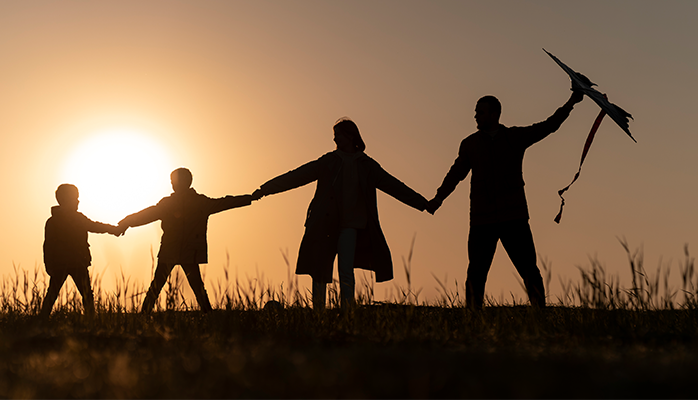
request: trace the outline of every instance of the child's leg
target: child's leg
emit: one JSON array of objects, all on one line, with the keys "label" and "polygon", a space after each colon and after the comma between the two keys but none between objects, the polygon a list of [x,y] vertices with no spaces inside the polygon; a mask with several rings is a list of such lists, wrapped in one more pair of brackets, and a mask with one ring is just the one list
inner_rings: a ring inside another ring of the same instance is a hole
[{"label": "child's leg", "polygon": [[354,303],[355,282],[354,269],[354,263],[357,235],[357,230],[352,228],[343,228],[340,232],[338,243],[338,264],[340,287],[340,291],[341,307],[347,307]]},{"label": "child's leg", "polygon": [[82,297],[83,304],[85,315],[91,316],[95,313],[93,292],[91,286],[90,276],[87,267],[70,271],[70,273],[76,286]]},{"label": "child's leg", "polygon": [[42,308],[40,312],[40,317],[47,318],[50,314],[54,304],[57,298],[61,288],[67,277],[67,273],[62,271],[54,272],[50,278],[48,290],[42,304]]},{"label": "child's leg", "polygon": [[141,312],[146,313],[151,312],[163,287],[166,282],[167,278],[173,269],[174,265],[158,261],[158,263],[153,280],[150,285],[142,306]]},{"label": "child's leg", "polygon": [[325,309],[326,297],[326,283],[320,281],[313,278],[312,285],[312,292],[313,308],[316,310],[321,310]]},{"label": "child's leg", "polygon": [[212,311],[212,307],[208,296],[204,286],[204,283],[201,276],[200,269],[198,264],[183,264],[182,267],[189,282],[191,288],[194,293],[202,311],[207,312]]}]

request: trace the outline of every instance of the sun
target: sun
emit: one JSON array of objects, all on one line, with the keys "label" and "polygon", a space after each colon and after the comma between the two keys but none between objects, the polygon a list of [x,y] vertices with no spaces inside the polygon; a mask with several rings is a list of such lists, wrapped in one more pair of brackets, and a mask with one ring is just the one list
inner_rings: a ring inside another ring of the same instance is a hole
[{"label": "sun", "polygon": [[174,169],[165,149],[149,136],[133,129],[112,129],[91,136],[83,142],[69,155],[63,175],[64,183],[72,183],[78,187],[80,195],[79,210],[92,219],[108,223],[116,223],[125,216],[154,204],[172,191],[169,179],[170,172]]}]

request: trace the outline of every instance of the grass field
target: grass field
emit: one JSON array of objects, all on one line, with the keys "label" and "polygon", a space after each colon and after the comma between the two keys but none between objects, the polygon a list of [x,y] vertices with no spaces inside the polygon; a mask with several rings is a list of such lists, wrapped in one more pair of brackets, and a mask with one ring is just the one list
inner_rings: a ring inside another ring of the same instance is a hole
[{"label": "grass field", "polygon": [[[319,313],[308,307],[308,297],[293,286],[275,289],[226,281],[208,290],[217,309],[205,315],[181,300],[181,281],[170,280],[157,313],[147,316],[134,312],[142,299],[135,285],[124,280],[115,293],[102,293],[95,282],[98,315],[91,320],[82,316],[79,299],[71,290],[60,299],[49,321],[39,321],[36,315],[44,290],[41,274],[16,271],[14,278],[5,280],[0,301],[0,396],[16,398],[325,398],[530,397],[599,398],[698,398],[694,375],[698,368],[698,325],[693,258],[687,253],[681,268],[684,287],[674,292],[662,283],[662,270],[652,277],[644,271],[639,253],[628,252],[634,285],[626,289],[608,277],[598,263],[581,272],[580,282],[568,285],[546,310],[536,310],[524,305],[493,303],[482,312],[470,312],[461,304],[462,293],[442,287],[442,297],[431,304],[416,304],[408,288],[390,303],[373,303],[368,283],[360,292],[358,307],[344,313],[337,308],[336,290],[330,291],[331,308]],[[264,309],[263,305],[271,299],[282,302],[284,309]]]}]

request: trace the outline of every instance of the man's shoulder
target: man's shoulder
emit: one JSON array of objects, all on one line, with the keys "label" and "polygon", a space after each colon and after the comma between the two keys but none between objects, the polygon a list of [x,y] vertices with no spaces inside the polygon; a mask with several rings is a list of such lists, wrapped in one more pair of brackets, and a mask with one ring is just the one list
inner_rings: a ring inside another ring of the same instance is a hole
[{"label": "man's shoulder", "polygon": [[465,137],[462,141],[463,142],[476,140],[481,137],[482,137],[483,134],[484,133],[478,130],[478,131],[472,133]]},{"label": "man's shoulder", "polygon": [[460,148],[463,149],[469,146],[474,146],[476,145],[483,140],[487,138],[486,133],[483,132],[478,130],[478,131],[474,132],[467,136],[461,141]]},{"label": "man's shoulder", "polygon": [[529,125],[527,126],[516,126],[504,127],[503,125],[503,132],[511,134],[515,134],[518,133],[523,130],[530,128],[533,125]]}]

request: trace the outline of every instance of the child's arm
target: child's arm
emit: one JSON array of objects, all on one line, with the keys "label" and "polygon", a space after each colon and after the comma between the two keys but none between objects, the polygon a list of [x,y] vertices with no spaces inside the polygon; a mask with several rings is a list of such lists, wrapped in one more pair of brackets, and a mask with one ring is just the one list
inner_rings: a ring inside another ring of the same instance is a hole
[{"label": "child's arm", "polygon": [[144,225],[153,222],[162,218],[162,207],[159,202],[158,205],[149,207],[138,212],[130,215],[122,219],[119,223],[119,227],[125,229],[129,227],[134,227]]},{"label": "child's arm", "polygon": [[106,233],[108,233],[118,237],[124,234],[125,230],[129,227],[123,226],[117,226],[108,224],[104,224],[107,228]]},{"label": "child's arm", "polygon": [[120,227],[109,224],[94,221],[90,219],[83,215],[83,220],[85,227],[88,232],[97,233],[108,233],[112,234],[116,236],[120,236],[123,232]]},{"label": "child's arm", "polygon": [[211,204],[210,214],[221,212],[229,209],[241,207],[250,205],[252,201],[252,195],[229,196],[231,195],[225,197],[216,199],[209,199]]}]

